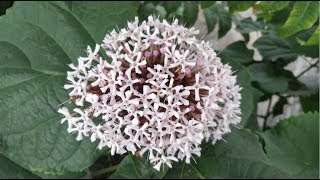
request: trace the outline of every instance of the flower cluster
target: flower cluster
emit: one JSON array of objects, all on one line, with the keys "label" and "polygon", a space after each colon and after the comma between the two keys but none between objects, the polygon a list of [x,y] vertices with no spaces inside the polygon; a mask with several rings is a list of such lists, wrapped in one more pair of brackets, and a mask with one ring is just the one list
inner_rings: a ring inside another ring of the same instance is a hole
[{"label": "flower cluster", "polygon": [[[201,156],[201,150],[200,145],[203,140],[215,142],[222,138],[223,134],[230,132],[229,124],[236,124],[240,122],[240,88],[236,83],[236,77],[232,75],[231,67],[221,63],[220,59],[207,42],[197,40],[194,35],[198,33],[194,28],[186,28],[178,24],[178,19],[171,24],[151,16],[140,24],[137,18],[132,22],[128,22],[128,27],[117,32],[113,30],[110,34],[106,35],[102,45],[97,45],[93,51],[89,46],[87,52],[88,57],[79,57],[77,66],[70,64],[72,71],[68,72],[68,83],[63,87],[69,90],[71,99],[78,106],[71,112],[65,107],[60,108],[59,112],[65,116],[61,122],[67,121],[69,133],[78,132],[77,140],[82,140],[84,136],[90,136],[91,141],[99,140],[99,148],[107,147],[111,149],[111,155],[129,152],[141,156],[145,154],[158,171],[163,163],[171,167],[172,161],[184,160],[186,163],[190,163],[190,158],[194,155]],[[109,58],[107,59],[102,58],[101,54]]]}]

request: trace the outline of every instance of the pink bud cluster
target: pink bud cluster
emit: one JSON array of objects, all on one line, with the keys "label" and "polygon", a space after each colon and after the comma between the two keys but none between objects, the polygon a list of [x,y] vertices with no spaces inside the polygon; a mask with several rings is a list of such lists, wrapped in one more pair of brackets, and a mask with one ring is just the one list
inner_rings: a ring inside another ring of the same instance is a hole
[{"label": "pink bud cluster", "polygon": [[[128,26],[119,32],[113,31],[106,35],[102,45],[97,45],[93,51],[88,45],[87,56],[78,58],[78,65],[69,64],[73,71],[68,71],[68,83],[63,87],[69,90],[71,98],[78,107],[71,112],[65,106],[58,111],[65,116],[61,122],[68,121],[68,133],[78,132],[77,140],[82,140],[84,136],[89,136],[92,141],[99,140],[99,148],[107,147],[111,149],[111,155],[129,152],[142,155],[147,154],[148,158],[158,171],[163,163],[171,167],[172,161],[184,160],[188,164],[193,155],[201,156],[201,149],[200,145],[203,140],[215,142],[221,139],[223,134],[230,132],[229,124],[236,124],[240,122],[240,88],[236,83],[236,77],[232,75],[231,67],[221,63],[220,59],[207,42],[197,40],[194,35],[198,33],[194,28],[186,28],[178,24],[178,19],[171,24],[164,20],[162,21],[151,16],[140,24],[137,18],[132,22],[128,22]],[[105,54],[109,59],[103,59],[98,52]]]}]

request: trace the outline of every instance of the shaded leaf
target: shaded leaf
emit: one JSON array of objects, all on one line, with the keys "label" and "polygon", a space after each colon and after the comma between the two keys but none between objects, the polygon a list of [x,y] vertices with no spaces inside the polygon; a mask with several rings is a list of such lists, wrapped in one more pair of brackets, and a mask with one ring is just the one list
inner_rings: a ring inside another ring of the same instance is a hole
[{"label": "shaded leaf", "polygon": [[286,77],[281,75],[277,75],[272,64],[268,63],[254,63],[256,64],[249,65],[248,68],[250,72],[253,81],[257,81],[262,89],[270,93],[271,93],[280,92],[278,93],[285,92],[288,88],[288,80]]},{"label": "shaded leaf", "polygon": [[284,40],[279,38],[279,37],[272,35],[266,35],[268,36],[263,36],[256,40],[254,44],[254,48],[255,46],[259,51],[263,58],[263,59],[270,60],[274,61],[280,58],[287,59],[290,61],[293,60],[295,60],[297,57],[296,53],[293,52],[290,47],[288,43]]},{"label": "shaded leaf", "polygon": [[198,16],[199,6],[199,2],[197,1],[184,1],[183,4],[184,9],[183,10],[183,16],[181,17],[183,22],[183,25],[184,23],[186,27],[191,27],[196,21]]},{"label": "shaded leaf", "polygon": [[244,11],[248,9],[257,2],[255,1],[241,1],[240,3],[237,1],[228,1],[228,4],[230,13],[235,13],[240,11]]},{"label": "shaded leaf", "polygon": [[248,34],[253,31],[263,31],[264,27],[264,25],[262,21],[252,21],[252,19],[251,18],[248,18],[244,19],[238,23],[236,28],[238,32],[239,32],[243,34]]},{"label": "shaded leaf", "polygon": [[274,12],[279,11],[285,8],[289,5],[289,1],[263,1],[259,2],[256,6],[256,7],[258,11],[262,11],[266,13],[270,13]]},{"label": "shaded leaf", "polygon": [[310,112],[318,111],[319,113],[319,91],[314,94],[307,96],[302,96],[300,97],[300,101],[302,108],[304,112],[307,112],[312,111]]},{"label": "shaded leaf", "polygon": [[0,1],[0,16],[6,13],[6,10],[12,6],[13,5],[13,1]]},{"label": "shaded leaf", "polygon": [[192,162],[190,165],[181,163],[168,171],[167,176],[173,179],[176,178],[186,178],[191,177],[196,178],[197,175],[200,178],[281,178],[288,177],[286,174],[273,167],[264,153],[261,145],[256,135],[255,135],[248,130],[232,128],[232,132],[224,136],[225,141],[219,141],[215,146],[208,143],[204,143],[200,159],[196,158],[197,163]]},{"label": "shaded leaf", "polygon": [[155,6],[152,2],[148,2],[148,1],[140,5],[138,11],[140,21],[141,20],[147,20],[149,15],[153,14],[156,10],[155,9],[156,4]]},{"label": "shaded leaf", "polygon": [[0,179],[40,179],[40,177],[34,174],[27,170],[15,163],[5,157],[4,155],[0,154]]},{"label": "shaded leaf", "polygon": [[265,149],[268,156],[273,165],[283,171],[294,177],[299,178],[319,178],[319,113],[308,113],[306,114],[302,114],[298,116],[283,120],[279,123],[272,129],[260,134],[263,138],[265,142]]},{"label": "shaded leaf", "polygon": [[283,97],[280,97],[280,98],[274,106],[273,109],[272,113],[274,117],[275,116],[276,116],[280,114],[283,114],[283,110],[284,104],[285,106],[288,102],[287,103],[287,98]]},{"label": "shaded leaf", "polygon": [[317,21],[319,14],[319,2],[303,1],[305,2],[296,2],[294,5],[293,9],[290,14],[289,17],[283,26],[278,31],[280,35],[286,37],[294,34],[302,30],[308,29],[309,28]]},{"label": "shaded leaf", "polygon": [[204,15],[207,26],[208,33],[212,31],[217,23],[219,23],[218,38],[223,37],[230,29],[232,24],[231,23],[232,19],[230,14],[228,12],[222,5],[216,4],[212,6],[203,10]]},{"label": "shaded leaf", "polygon": [[245,63],[249,63],[253,61],[253,57],[254,51],[248,49],[245,42],[243,41],[237,41],[226,47],[220,54],[221,57],[224,58],[229,58],[234,61],[244,64]]},{"label": "shaded leaf", "polygon": [[165,8],[168,14],[173,13],[181,6],[181,2],[177,1],[165,1],[164,0],[163,5]]},{"label": "shaded leaf", "polygon": [[209,7],[215,4],[216,1],[201,1],[201,8],[204,9]]},{"label": "shaded leaf", "polygon": [[159,179],[163,177],[166,173],[169,167],[165,166],[165,169],[162,169],[164,167],[163,165],[161,169],[162,170],[158,171],[152,167],[154,166],[152,166],[147,158],[147,154],[144,154],[143,158],[139,157],[136,157],[132,155],[127,155],[122,161],[117,169],[109,178],[112,179]]}]

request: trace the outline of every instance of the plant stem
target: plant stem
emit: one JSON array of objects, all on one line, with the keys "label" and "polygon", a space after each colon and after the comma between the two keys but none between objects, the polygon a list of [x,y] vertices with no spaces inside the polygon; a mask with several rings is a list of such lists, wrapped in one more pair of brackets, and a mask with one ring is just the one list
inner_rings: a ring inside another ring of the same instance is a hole
[{"label": "plant stem", "polygon": [[319,60],[313,64],[311,64],[308,68],[303,71],[298,75],[297,74],[296,78],[302,77],[301,76],[312,68],[317,66],[319,62]]},{"label": "plant stem", "polygon": [[118,164],[116,165],[110,166],[106,168],[98,170],[98,171],[92,173],[92,177],[94,177],[104,174],[112,172],[117,169],[117,167],[120,165]]},{"label": "plant stem", "polygon": [[262,130],[265,131],[267,127],[267,118],[268,118],[270,114],[270,110],[272,101],[272,95],[271,97],[268,104],[266,115],[265,114],[263,125]]}]

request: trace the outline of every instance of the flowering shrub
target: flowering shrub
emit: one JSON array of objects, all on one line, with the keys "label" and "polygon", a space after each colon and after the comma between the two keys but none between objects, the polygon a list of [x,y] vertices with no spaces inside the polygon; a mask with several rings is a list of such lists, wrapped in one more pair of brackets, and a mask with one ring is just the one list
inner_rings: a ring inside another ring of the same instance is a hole
[{"label": "flowering shrub", "polygon": [[103,2],[21,2],[5,1],[0,4],[0,178],[167,178],[314,178],[319,176],[319,123],[318,118],[319,104],[318,69],[319,61],[319,4],[311,1],[301,2],[280,1],[276,2],[251,1],[237,2],[206,1],[200,2],[183,1]]}]

